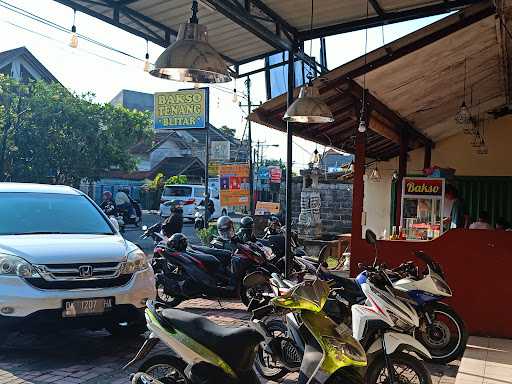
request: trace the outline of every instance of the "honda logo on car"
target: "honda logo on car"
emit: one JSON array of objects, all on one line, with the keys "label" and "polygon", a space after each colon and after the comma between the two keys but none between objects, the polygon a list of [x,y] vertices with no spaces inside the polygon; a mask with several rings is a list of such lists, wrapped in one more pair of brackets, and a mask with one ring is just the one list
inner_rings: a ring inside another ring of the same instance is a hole
[{"label": "honda logo on car", "polygon": [[433,196],[442,196],[443,190],[443,179],[437,179],[415,178],[405,178],[404,181],[404,194],[408,195]]},{"label": "honda logo on car", "polygon": [[85,278],[87,278],[92,277],[93,273],[93,267],[90,265],[83,265],[78,268],[78,269],[80,277]]}]

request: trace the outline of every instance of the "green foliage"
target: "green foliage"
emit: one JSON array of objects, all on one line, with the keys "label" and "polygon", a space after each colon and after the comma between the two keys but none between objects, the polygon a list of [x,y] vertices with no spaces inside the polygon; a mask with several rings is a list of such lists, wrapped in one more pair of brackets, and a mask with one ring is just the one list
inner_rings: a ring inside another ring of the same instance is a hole
[{"label": "green foliage", "polygon": [[206,228],[202,228],[197,230],[197,234],[200,239],[204,245],[209,245],[213,238],[218,235],[216,226],[211,224]]},{"label": "green foliage", "polygon": [[186,184],[188,183],[188,179],[186,175],[176,175],[170,177],[166,180],[165,184]]},{"label": "green foliage", "polygon": [[236,130],[225,125],[222,125],[222,126],[218,128],[222,133],[228,137],[233,137],[234,139],[236,132]]},{"label": "green foliage", "polygon": [[153,134],[150,114],[107,104],[94,103],[92,94],[79,95],[71,93],[59,84],[48,84],[42,81],[35,81],[25,84],[6,76],[0,76],[0,178],[14,181],[33,182],[52,182],[77,186],[83,178],[90,181],[101,179],[111,169],[126,171],[135,170],[136,158],[129,153],[129,149],[138,142],[150,142]]},{"label": "green foliage", "polygon": [[145,185],[147,189],[152,190],[157,190],[163,187],[164,183],[165,185],[164,178],[164,174],[162,173],[158,173],[153,180],[152,180]]}]

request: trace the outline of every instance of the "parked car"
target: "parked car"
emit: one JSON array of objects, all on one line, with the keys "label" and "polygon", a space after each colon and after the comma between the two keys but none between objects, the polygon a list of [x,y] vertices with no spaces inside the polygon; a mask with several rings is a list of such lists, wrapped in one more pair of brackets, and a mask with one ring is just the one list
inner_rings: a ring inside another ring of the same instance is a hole
[{"label": "parked car", "polygon": [[[159,213],[161,217],[166,217],[170,216],[171,201],[175,201],[183,206],[183,218],[192,220],[195,218],[196,208],[204,199],[205,189],[204,185],[184,184],[178,184],[174,185],[166,185],[163,190],[160,202],[160,208]],[[227,209],[221,206],[217,197],[210,197],[215,204],[215,211],[214,216],[217,212],[227,214]]]},{"label": "parked car", "polygon": [[0,183],[0,331],[5,332],[12,329],[33,329],[41,327],[107,329],[113,334],[144,332],[144,310],[146,300],[156,297],[154,274],[147,256],[134,244],[124,239],[111,221],[87,195],[71,187],[20,183]]}]

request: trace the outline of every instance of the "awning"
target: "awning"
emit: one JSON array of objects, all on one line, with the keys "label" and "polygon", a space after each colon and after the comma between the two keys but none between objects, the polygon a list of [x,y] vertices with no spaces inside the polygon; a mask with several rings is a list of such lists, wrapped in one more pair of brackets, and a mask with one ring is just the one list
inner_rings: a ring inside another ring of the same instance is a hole
[{"label": "awning", "polygon": [[[370,121],[367,142],[367,157],[384,160],[399,155],[400,135],[406,132],[409,137],[409,149],[431,143],[458,132],[461,128],[455,124],[454,117],[463,99],[464,61],[467,65],[467,83],[474,85],[472,101],[468,87],[466,101],[474,112],[483,112],[504,104],[506,96],[501,46],[504,36],[500,36],[500,21],[494,17],[494,8],[487,3],[473,6],[443,19],[369,53],[366,58],[360,57],[325,74],[315,81],[322,97],[329,105],[335,116],[335,123],[305,127],[294,126],[294,134],[312,141],[341,149],[350,153],[354,153],[354,135],[357,129],[362,91],[362,75],[366,73],[366,86],[369,92]],[[286,109],[286,94],[264,103],[249,116],[249,120],[283,131],[287,129],[282,117]]]},{"label": "awning", "polygon": [[[314,0],[314,10],[313,33],[309,33],[311,12],[311,0],[200,0],[199,15],[200,23],[208,26],[210,44],[232,65],[240,65],[279,51],[289,50],[297,44],[313,37],[322,37],[402,21],[449,12],[479,2],[478,0],[369,0],[368,18],[366,15],[366,2],[359,0]],[[190,16],[191,0],[54,0],[114,25],[136,35],[165,47],[174,41],[179,24],[187,21]]]}]

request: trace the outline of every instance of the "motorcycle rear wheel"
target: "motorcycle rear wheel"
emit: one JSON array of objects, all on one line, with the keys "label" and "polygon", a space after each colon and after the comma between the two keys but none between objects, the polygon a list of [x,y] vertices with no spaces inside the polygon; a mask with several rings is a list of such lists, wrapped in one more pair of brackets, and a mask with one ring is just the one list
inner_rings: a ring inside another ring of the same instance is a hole
[{"label": "motorcycle rear wheel", "polygon": [[[461,357],[465,350],[468,338],[468,333],[465,324],[458,314],[448,305],[441,303],[434,303],[432,308],[433,320],[432,324],[424,324],[424,330],[419,330],[415,335],[419,342],[427,348],[432,357],[431,361],[437,363],[446,364]],[[421,322],[427,322],[423,317]]]},{"label": "motorcycle rear wheel", "polygon": [[[431,376],[423,361],[418,359],[411,355],[401,352],[396,352],[388,356],[388,358],[393,368],[395,379],[394,383],[399,384],[432,384]],[[368,366],[364,384],[390,384],[389,372],[386,366],[385,357],[383,353],[378,354]]]},{"label": "motorcycle rear wheel", "polygon": [[157,283],[156,288],[156,299],[160,302],[165,304],[170,307],[174,307],[178,305],[183,301],[181,298],[175,297],[169,294],[166,294],[164,288],[163,284],[159,283]]},{"label": "motorcycle rear wheel", "polygon": [[165,384],[192,384],[187,378],[184,372],[186,367],[186,363],[180,359],[169,355],[156,355],[146,360],[138,371],[146,373]]}]

